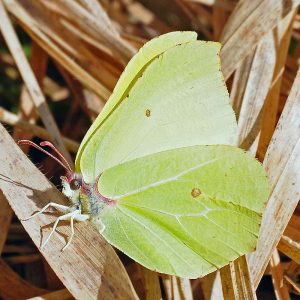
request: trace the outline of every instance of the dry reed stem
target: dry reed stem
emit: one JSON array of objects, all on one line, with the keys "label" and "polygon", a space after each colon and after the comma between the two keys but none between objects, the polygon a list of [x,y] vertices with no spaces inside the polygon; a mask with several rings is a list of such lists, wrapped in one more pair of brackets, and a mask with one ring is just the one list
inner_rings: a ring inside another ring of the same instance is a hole
[{"label": "dry reed stem", "polygon": [[[69,226],[64,226],[60,227],[45,249],[40,250],[52,268],[56,273],[60,279],[73,295],[75,298],[84,299],[132,299],[136,299],[135,294],[124,268],[113,250],[90,223],[75,225],[76,235],[70,247],[66,251],[61,252],[63,246],[65,245],[66,241],[62,236],[70,236]],[[0,188],[15,212],[19,219],[25,218],[42,207],[48,202],[53,201],[59,203],[65,203],[62,194],[57,191],[28,159],[14,142],[10,136],[1,125],[0,127],[0,157],[1,163]],[[41,215],[32,220],[21,222],[35,244],[39,247],[41,242],[45,237],[45,230],[43,230],[42,238],[40,229],[55,219],[47,215]]]},{"label": "dry reed stem", "polygon": [[300,264],[300,241],[296,241],[288,236],[284,234],[285,235],[282,235],[281,239],[277,247],[278,247],[278,251],[279,250],[294,261],[295,262],[299,264]]},{"label": "dry reed stem", "polygon": [[232,11],[236,5],[238,1],[239,0],[183,0],[187,2],[191,2],[200,3],[208,6],[212,6],[216,7],[221,8],[228,11]]},{"label": "dry reed stem", "polygon": [[53,141],[65,156],[68,161],[72,163],[71,157],[65,147],[62,140],[59,130],[51,113],[47,105],[46,101],[38,83],[30,66],[26,58],[20,43],[13,27],[5,9],[3,2],[0,0],[0,25],[1,31],[11,52],[13,56],[31,97],[39,113],[39,114],[51,136],[53,137]]},{"label": "dry reed stem", "polygon": [[[238,108],[241,104],[241,110],[239,111],[238,134],[238,144],[241,144],[246,150],[254,142],[261,125],[259,121],[265,97],[270,87],[275,63],[275,47],[276,43],[271,32],[265,37],[261,36],[263,39],[256,50],[255,55],[249,57],[245,64],[246,74],[242,74],[238,77],[242,82],[242,89],[238,88],[239,83],[236,79],[234,92],[232,100]],[[223,291],[224,298],[229,299],[235,299],[246,298],[253,299],[255,295],[249,275],[249,288],[244,290],[239,285],[248,273],[247,265],[244,264],[243,274],[234,272],[234,266],[228,266],[221,270]],[[225,44],[237,34],[242,26],[240,15],[245,15],[247,22],[250,14],[250,16],[256,15],[257,11],[260,7],[254,0],[248,7],[245,2],[240,4],[230,18],[224,30],[223,37]],[[285,37],[286,28],[291,27],[291,23],[293,18],[293,12],[282,21],[283,27],[282,33],[278,38]],[[226,74],[226,60],[231,58],[226,56],[226,52],[223,47],[223,69],[225,63],[225,77],[232,73]],[[269,80],[264,80],[264,85],[258,86],[262,80],[260,76],[269,78]],[[220,281],[214,283],[215,288],[219,289]],[[269,52],[270,45],[273,50],[273,52]],[[245,291],[241,297],[240,292]],[[237,31],[231,29],[237,27]],[[255,130],[254,134],[252,131],[253,127]],[[239,68],[243,71],[243,66]],[[251,151],[256,152],[253,148]],[[235,18],[236,15],[240,18]]]},{"label": "dry reed stem", "polygon": [[[264,97],[266,96],[270,86],[275,64],[275,41],[273,40],[272,31],[270,31],[269,35],[265,36],[261,35],[262,40],[256,50],[254,56],[250,55],[246,62],[239,69],[243,71],[246,70],[245,74],[239,72],[234,84],[234,91],[231,98],[236,107],[240,108],[238,122],[238,144],[242,144],[245,149],[249,148],[254,141],[260,129],[260,122],[257,123],[260,117],[262,108],[264,104]],[[221,279],[223,290],[223,297],[226,299],[236,299],[245,298],[254,299],[256,296],[248,273],[248,269],[245,257],[242,257],[230,266],[230,265],[221,270]],[[224,30],[223,37],[225,44],[237,35],[240,29],[244,25],[241,23],[241,15],[245,17],[245,22],[249,21],[249,16],[255,16],[260,6],[254,0],[249,6],[244,2],[237,7],[231,16]],[[226,56],[226,52],[223,46],[223,59],[222,63],[223,69],[225,63],[225,77],[228,77],[231,73],[226,74],[226,59],[231,60],[230,56]],[[235,264],[239,264],[239,260],[244,260],[245,263],[240,266],[240,272],[236,272]],[[257,87],[261,81],[261,76],[269,78],[269,80],[264,80],[264,85]],[[243,289],[242,281],[243,283],[245,278],[249,279],[247,288]],[[213,287],[220,290],[220,281],[216,280]],[[268,51],[271,45],[272,52]],[[255,130],[254,134],[252,131],[253,126]],[[245,144],[245,138],[249,140]],[[241,80],[241,85],[238,84]]]},{"label": "dry reed stem", "polygon": [[276,59],[276,51],[275,46],[276,42],[273,37],[273,33],[272,31],[263,38],[256,48],[249,72],[246,85],[243,96],[243,100],[240,111],[238,121],[238,140],[237,144],[242,148],[246,150],[252,145],[261,128],[261,114],[265,99],[271,85]]},{"label": "dry reed stem", "polygon": [[299,5],[299,1],[281,0],[252,0],[254,1],[241,0],[236,7],[225,26],[221,41],[224,44],[221,52],[222,68],[225,79],[228,79],[241,62],[250,54],[262,38],[272,29],[277,26],[279,21],[289,13],[293,7]]},{"label": "dry reed stem", "polygon": [[91,35],[96,37],[99,36],[109,45],[111,49],[115,50],[117,54],[121,56],[121,58],[128,62],[132,56],[136,53],[136,50],[129,44],[124,41],[109,30],[107,28],[103,27],[101,22],[82,7],[74,1],[69,1],[57,0],[61,7],[67,11],[72,13],[75,17],[77,22],[83,27],[87,29]]},{"label": "dry reed stem", "polygon": [[223,295],[222,286],[220,275],[220,271],[218,271],[213,273],[209,274],[201,279],[201,289],[205,300],[216,299],[223,299]]},{"label": "dry reed stem", "polygon": [[164,274],[161,276],[164,289],[165,295],[167,300],[171,300],[173,299],[172,284],[171,276]]},{"label": "dry reed stem", "polygon": [[255,51],[249,55],[244,60],[237,68],[234,75],[232,86],[230,93],[230,98],[231,104],[236,115],[237,122],[239,120],[239,116],[244,97],[245,91],[246,89],[249,76],[252,66],[253,56],[254,58]]},{"label": "dry reed stem", "polygon": [[[193,294],[190,280],[185,278],[176,278],[176,287],[178,291],[178,300],[186,300],[193,299]],[[175,289],[175,286],[174,287]]]},{"label": "dry reed stem", "polygon": [[165,292],[167,300],[186,300],[193,299],[193,294],[191,285],[190,280],[169,275],[163,275],[162,278]]},{"label": "dry reed stem", "polygon": [[[30,132],[31,136],[36,136],[44,140],[51,140],[51,137],[52,138],[47,130],[37,125],[32,124],[21,119],[21,117],[14,114],[8,111],[1,107],[0,108],[0,121],[7,124],[15,127],[15,134],[19,131],[24,132]],[[62,135],[62,139],[64,143],[67,150],[76,154],[80,144],[73,140],[63,136]]]},{"label": "dry reed stem", "polygon": [[[277,115],[279,104],[279,99],[283,72],[292,34],[293,22],[297,10],[293,9],[281,23],[277,28],[273,35],[279,37],[277,43],[275,44],[276,48],[276,63],[274,72],[273,77],[273,83],[265,101],[265,111],[262,117],[263,125],[261,131],[257,154],[258,158],[262,161],[266,152],[276,125],[277,119]],[[280,39],[281,35],[283,37]]]},{"label": "dry reed stem", "polygon": [[[33,72],[40,87],[46,74],[47,65],[48,61],[48,57],[47,53],[42,50],[36,43],[32,43],[31,51],[30,56],[29,62]],[[35,105],[30,96],[26,87],[27,86],[23,86],[21,92],[19,104],[18,113],[19,117],[24,121],[29,121],[30,123],[34,123],[37,121],[38,117],[37,111]],[[32,134],[29,129],[28,131],[24,130],[18,130],[13,132],[13,136],[15,140],[27,139],[31,140]],[[27,154],[29,147],[23,147],[23,151]]]},{"label": "dry reed stem", "polygon": [[1,272],[0,281],[0,297],[3,299],[25,299],[36,296],[41,295],[48,293],[48,291],[43,289],[38,288],[30,284],[24,280],[13,271],[6,263],[1,257],[0,259],[0,274]]},{"label": "dry reed stem", "polygon": [[[24,3],[17,0],[4,0],[8,9],[21,23],[23,27],[34,40],[51,56],[62,66],[85,85],[97,93],[103,101],[107,100],[111,92],[100,82],[79,64],[74,61],[74,54],[70,55],[67,51],[72,51],[74,45],[67,45],[59,35],[57,31],[53,31],[56,27],[57,23],[44,23],[40,20],[47,20],[51,15],[49,17],[49,12],[44,7],[43,9],[39,6],[39,2],[28,2]],[[85,66],[92,66],[91,62],[85,62]],[[65,33],[64,29],[60,28],[60,33]],[[38,17],[45,14],[44,19]],[[81,54],[78,59],[82,59]],[[54,25],[54,29],[50,27]],[[77,40],[77,48],[78,46],[78,38]],[[62,46],[59,42],[63,42]],[[78,56],[77,52],[75,52],[76,56]],[[99,74],[99,69],[96,70]],[[73,35],[68,34],[69,37]],[[77,49],[73,50],[77,51]]]},{"label": "dry reed stem", "polygon": [[99,23],[100,23],[106,27],[106,31],[110,31],[112,34],[116,36],[116,38],[120,38],[120,36],[118,32],[114,26],[112,22],[103,8],[101,4],[101,3],[96,0],[79,0],[89,11],[92,15],[93,14],[96,19],[98,19]]},{"label": "dry reed stem", "polygon": [[249,254],[249,265],[254,286],[257,287],[275,248],[295,209],[298,203],[300,192],[300,133],[299,129],[300,125],[300,73],[299,71],[281,117],[274,133],[264,161],[264,165],[268,173],[270,185],[270,198],[264,213],[257,248],[255,252]]},{"label": "dry reed stem", "polygon": [[213,37],[214,40],[217,41],[219,40],[222,33],[227,20],[227,15],[223,8],[221,8],[217,6],[213,6],[213,17],[212,24],[214,36]]},{"label": "dry reed stem", "polygon": [[61,290],[52,292],[45,294],[41,296],[34,297],[27,300],[57,300],[55,299],[64,300],[71,300],[75,299],[69,292],[67,289],[63,289]]},{"label": "dry reed stem", "polygon": [[278,251],[275,249],[272,255],[270,262],[270,270],[272,275],[272,279],[276,297],[277,300],[291,300],[288,289],[284,281],[284,275],[283,268],[280,261],[280,257]]},{"label": "dry reed stem", "polygon": [[[277,59],[278,45],[283,45],[285,56],[287,50],[286,46],[290,43],[291,30],[294,18],[295,11],[291,11],[284,19],[280,21],[277,28],[273,30],[263,38],[257,47],[251,66],[251,70],[249,74],[241,108],[238,121],[238,145],[242,148],[247,150],[253,144],[259,133],[261,131],[263,110],[264,106],[268,116],[271,114],[270,109],[277,112],[277,107],[273,101],[269,101],[270,90],[273,91],[274,87],[274,78],[276,78],[277,91],[279,91],[280,85],[278,79],[278,73],[276,67],[279,63]],[[283,58],[280,64],[282,66],[286,57],[282,54]],[[270,127],[269,122],[264,122],[265,127]],[[252,147],[252,152],[256,153],[255,149]],[[262,160],[262,156],[258,158]],[[260,134],[261,139],[262,134]],[[267,144],[269,143],[269,138]]]},{"label": "dry reed stem", "polygon": [[0,190],[0,229],[1,227],[0,234],[0,255],[2,254],[3,248],[6,241],[7,236],[13,213],[13,212],[6,199]]},{"label": "dry reed stem", "polygon": [[245,256],[242,256],[220,270],[221,279],[222,285],[223,296],[224,300],[232,300],[230,299],[238,300],[242,299],[249,300],[255,300],[257,299],[254,288],[251,281],[247,263]]},{"label": "dry reed stem", "polygon": [[300,226],[300,219],[299,215],[295,214],[294,214],[290,220],[288,225],[285,230],[278,245],[278,249],[283,253],[289,257],[295,262],[300,265],[300,234],[299,230]]},{"label": "dry reed stem", "polygon": [[157,273],[140,266],[141,277],[143,285],[145,292],[145,300],[158,300],[162,299],[162,297],[159,282],[159,277]]}]

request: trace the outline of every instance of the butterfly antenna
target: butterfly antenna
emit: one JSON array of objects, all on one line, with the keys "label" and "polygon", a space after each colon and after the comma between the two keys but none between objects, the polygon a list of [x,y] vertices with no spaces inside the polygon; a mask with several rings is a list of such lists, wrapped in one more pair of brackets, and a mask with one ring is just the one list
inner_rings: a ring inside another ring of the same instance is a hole
[{"label": "butterfly antenna", "polygon": [[68,162],[67,161],[59,151],[57,150],[53,144],[47,141],[44,141],[39,144],[42,146],[48,146],[58,155],[61,160],[60,160],[56,157],[47,151],[45,150],[35,143],[29,140],[20,140],[16,143],[19,145],[28,145],[33,147],[44,153],[53,159],[60,164],[63,168],[72,173],[72,170]]},{"label": "butterfly antenna", "polygon": [[67,166],[68,170],[72,172],[72,170],[68,162],[64,156],[62,154],[51,142],[47,141],[44,141],[39,144],[42,146],[49,146],[58,156],[63,163],[64,161],[65,166]]}]

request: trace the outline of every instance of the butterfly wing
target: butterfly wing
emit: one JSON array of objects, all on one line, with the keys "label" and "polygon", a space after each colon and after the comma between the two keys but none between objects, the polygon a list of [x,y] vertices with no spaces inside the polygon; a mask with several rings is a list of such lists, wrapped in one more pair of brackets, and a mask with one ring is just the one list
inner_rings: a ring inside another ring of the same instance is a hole
[{"label": "butterfly wing", "polygon": [[101,176],[98,185],[99,192],[106,197],[117,200],[116,205],[106,207],[93,222],[97,225],[100,219],[105,226],[103,235],[110,243],[147,268],[164,273],[172,274],[182,277],[194,278],[203,276],[227,264],[243,254],[254,250],[258,235],[262,213],[268,196],[268,185],[265,172],[259,162],[241,150],[232,146],[214,145],[186,147],[154,154],[122,164],[105,171]]},{"label": "butterfly wing", "polygon": [[173,32],[166,34],[160,36],[151,40],[143,46],[135,56],[129,62],[117,83],[111,96],[101,112],[89,129],[81,143],[80,147],[77,153],[76,162],[76,166],[79,171],[80,167],[80,159],[83,151],[87,143],[95,132],[113,112],[118,105],[126,98],[130,90],[143,71],[146,65],[150,63],[154,58],[163,53],[168,49],[180,44],[186,43],[190,41],[195,41],[198,35],[194,32],[184,31],[186,32]]},{"label": "butterfly wing", "polygon": [[190,41],[170,48],[154,59],[148,64],[128,91],[127,98],[121,102],[107,118],[105,122],[95,131],[85,145],[80,157],[80,170],[86,182],[91,182],[105,170],[122,163],[157,152],[183,147],[204,144],[235,144],[236,122],[234,114],[229,102],[229,96],[220,69],[219,51],[220,43],[197,41]]}]

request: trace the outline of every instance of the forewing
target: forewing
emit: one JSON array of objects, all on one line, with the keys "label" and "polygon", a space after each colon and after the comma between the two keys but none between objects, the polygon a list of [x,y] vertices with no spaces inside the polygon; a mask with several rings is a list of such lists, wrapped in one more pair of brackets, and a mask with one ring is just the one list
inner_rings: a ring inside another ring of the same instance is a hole
[{"label": "forewing", "polygon": [[261,165],[254,158],[237,148],[230,146],[196,146],[166,151],[128,162],[105,171],[100,178],[98,188],[101,194],[108,198],[116,200],[116,204],[106,207],[93,222],[97,224],[100,220],[105,226],[103,236],[113,245],[146,267],[156,271],[191,278],[201,277],[225,265],[242,255],[255,249],[262,214],[268,195],[268,185],[266,175]]},{"label": "forewing", "polygon": [[188,146],[208,144],[235,144],[236,122],[234,114],[229,102],[229,96],[220,69],[219,51],[220,43],[197,41],[192,41],[171,48],[153,60],[145,69],[130,91],[127,99],[121,102],[100,128],[96,130],[83,150],[80,162],[80,168],[86,182],[91,182],[106,169],[131,160],[158,152]]},{"label": "forewing", "polygon": [[114,110],[118,105],[121,102],[126,98],[130,90],[140,75],[147,64],[156,57],[168,49],[180,44],[186,43],[197,39],[197,34],[194,32],[184,31],[186,32],[173,32],[165,34],[153,39],[144,45],[134,57],[129,62],[117,83],[111,96],[101,112],[89,129],[81,143],[80,147],[77,153],[76,162],[76,167],[79,171],[80,166],[79,165],[81,155],[86,144],[94,133]]}]

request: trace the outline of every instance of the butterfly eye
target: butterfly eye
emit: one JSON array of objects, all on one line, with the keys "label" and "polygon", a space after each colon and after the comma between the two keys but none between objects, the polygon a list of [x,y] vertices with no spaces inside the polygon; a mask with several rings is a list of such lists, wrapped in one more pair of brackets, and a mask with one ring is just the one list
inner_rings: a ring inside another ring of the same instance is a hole
[{"label": "butterfly eye", "polygon": [[70,188],[73,190],[78,190],[81,186],[80,182],[76,179],[73,179],[70,183]]}]

